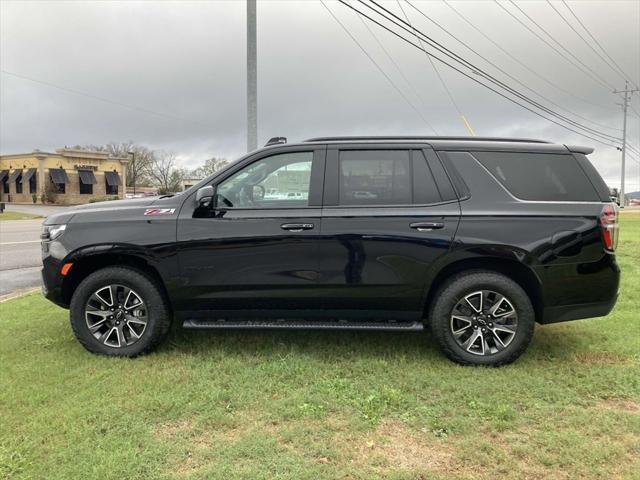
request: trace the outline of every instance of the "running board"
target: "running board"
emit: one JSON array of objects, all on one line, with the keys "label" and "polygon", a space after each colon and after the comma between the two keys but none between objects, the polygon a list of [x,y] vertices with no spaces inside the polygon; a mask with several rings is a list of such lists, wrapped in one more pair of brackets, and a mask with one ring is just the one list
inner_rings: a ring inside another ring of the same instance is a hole
[{"label": "running board", "polygon": [[396,331],[420,331],[424,329],[422,322],[415,322],[405,321],[401,322],[389,321],[345,321],[341,320],[333,321],[291,320],[206,320],[202,321],[194,320],[185,320],[183,324],[183,328],[188,329],[286,329],[339,330],[373,330]]}]

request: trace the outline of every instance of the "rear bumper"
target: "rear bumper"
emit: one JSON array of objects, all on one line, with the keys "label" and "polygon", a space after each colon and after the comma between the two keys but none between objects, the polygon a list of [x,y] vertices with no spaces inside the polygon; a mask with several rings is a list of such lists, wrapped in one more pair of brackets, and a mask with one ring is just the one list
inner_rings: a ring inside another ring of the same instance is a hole
[{"label": "rear bumper", "polygon": [[610,301],[560,306],[548,307],[544,308],[542,318],[540,323],[545,324],[555,323],[573,320],[582,319],[605,316],[611,312],[616,303],[618,294]]}]

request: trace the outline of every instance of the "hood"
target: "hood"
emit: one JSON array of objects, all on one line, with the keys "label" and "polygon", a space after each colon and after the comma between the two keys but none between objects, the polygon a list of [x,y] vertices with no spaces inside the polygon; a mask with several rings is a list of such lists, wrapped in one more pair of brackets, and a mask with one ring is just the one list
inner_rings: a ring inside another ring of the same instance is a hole
[{"label": "hood", "polygon": [[178,195],[163,198],[159,196],[129,199],[110,201],[104,201],[75,206],[63,212],[48,216],[43,223],[46,225],[68,223],[72,217],[86,213],[109,212],[120,211],[128,209],[140,209],[157,204],[175,204],[177,199],[181,197]]}]

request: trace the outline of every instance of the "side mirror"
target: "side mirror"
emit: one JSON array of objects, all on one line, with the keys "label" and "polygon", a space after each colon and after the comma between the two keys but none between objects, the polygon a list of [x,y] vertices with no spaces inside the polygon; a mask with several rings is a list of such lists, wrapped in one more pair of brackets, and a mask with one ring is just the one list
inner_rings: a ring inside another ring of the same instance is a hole
[{"label": "side mirror", "polygon": [[196,201],[197,207],[209,207],[211,206],[214,194],[214,190],[213,186],[209,185],[201,188],[197,190],[196,195]]}]

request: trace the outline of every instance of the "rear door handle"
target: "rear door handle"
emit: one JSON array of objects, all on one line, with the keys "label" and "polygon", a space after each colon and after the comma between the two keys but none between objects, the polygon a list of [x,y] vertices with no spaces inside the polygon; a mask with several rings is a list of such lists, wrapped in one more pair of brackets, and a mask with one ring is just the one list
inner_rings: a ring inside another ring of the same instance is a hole
[{"label": "rear door handle", "polygon": [[421,232],[425,232],[444,228],[444,223],[438,222],[418,222],[414,223],[410,223],[410,228],[415,229]]},{"label": "rear door handle", "polygon": [[287,230],[293,232],[300,232],[304,230],[310,230],[314,228],[314,224],[312,223],[286,223],[281,225],[282,230]]}]

